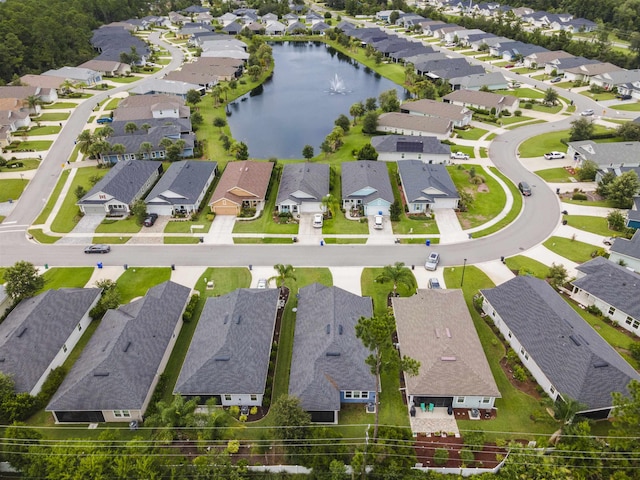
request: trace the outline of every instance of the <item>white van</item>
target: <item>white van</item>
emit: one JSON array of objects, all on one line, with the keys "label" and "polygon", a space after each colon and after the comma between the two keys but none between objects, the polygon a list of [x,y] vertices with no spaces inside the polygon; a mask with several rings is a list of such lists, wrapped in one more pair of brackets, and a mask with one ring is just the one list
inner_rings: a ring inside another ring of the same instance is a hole
[{"label": "white van", "polygon": [[374,229],[383,229],[383,216],[379,215],[376,215],[374,218]]}]

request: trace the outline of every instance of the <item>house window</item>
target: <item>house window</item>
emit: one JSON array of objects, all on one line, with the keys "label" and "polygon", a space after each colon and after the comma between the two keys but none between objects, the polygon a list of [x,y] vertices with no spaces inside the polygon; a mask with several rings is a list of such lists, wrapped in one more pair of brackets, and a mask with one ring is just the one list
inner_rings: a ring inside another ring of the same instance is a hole
[{"label": "house window", "polygon": [[640,325],[640,321],[638,320],[634,320],[633,323],[632,328],[637,329]]},{"label": "house window", "polygon": [[551,394],[554,394],[555,392],[555,390],[553,386],[551,386],[549,390]]},{"label": "house window", "polygon": [[68,349],[65,343],[62,348],[64,353],[66,353]]},{"label": "house window", "polygon": [[483,397],[482,402],[482,403],[486,404],[490,403],[490,397]]},{"label": "house window", "polygon": [[525,352],[524,355],[525,360],[528,360],[529,358],[529,356],[527,352]]},{"label": "house window", "polygon": [[114,417],[118,418],[122,417],[122,412],[119,410],[114,410],[113,413]]},{"label": "house window", "polygon": [[99,199],[106,199],[106,195],[102,194],[100,194],[99,197]]},{"label": "house window", "polygon": [[368,399],[369,397],[369,392],[365,391],[361,392],[361,398],[364,399]]},{"label": "house window", "polygon": [[114,410],[113,413],[114,417],[119,418],[128,418],[131,416],[129,410]]},{"label": "house window", "polygon": [[345,399],[349,399],[354,397],[352,397],[353,392],[349,391],[345,391],[345,395],[344,393]]},{"label": "house window", "polygon": [[82,325],[80,324],[78,324],[77,329],[78,327],[78,331],[82,331]]},{"label": "house window", "polygon": [[520,352],[522,355],[525,355],[525,351],[523,347],[521,347]]},{"label": "house window", "polygon": [[252,402],[254,402],[258,400],[258,396],[256,394],[252,394],[250,398]]},{"label": "house window", "polygon": [[608,310],[608,314],[611,315],[615,314],[616,309],[614,308],[616,307],[610,306]]},{"label": "house window", "polygon": [[230,401],[232,400],[232,396],[229,394],[225,394],[224,397],[225,401]]},{"label": "house window", "polygon": [[464,403],[465,401],[465,397],[457,397],[457,403]]},{"label": "house window", "polygon": [[508,337],[511,338],[512,338],[512,332],[510,331],[508,331]]},{"label": "house window", "polygon": [[633,320],[631,316],[627,316],[626,320],[625,321],[626,324],[631,325],[633,321]]},{"label": "house window", "polygon": [[401,155],[402,160],[403,159],[405,158],[405,154],[403,152]]}]

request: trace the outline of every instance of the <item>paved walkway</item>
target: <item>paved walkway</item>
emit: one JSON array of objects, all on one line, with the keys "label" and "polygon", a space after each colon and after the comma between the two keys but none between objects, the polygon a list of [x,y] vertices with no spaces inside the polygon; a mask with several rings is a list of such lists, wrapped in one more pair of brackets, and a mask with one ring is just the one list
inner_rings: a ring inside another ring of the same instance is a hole
[{"label": "paved walkway", "polygon": [[578,264],[547,249],[544,245],[541,244],[523,253],[526,256],[536,260],[548,266],[561,264],[567,269],[568,277],[575,277],[577,272],[576,268]]}]

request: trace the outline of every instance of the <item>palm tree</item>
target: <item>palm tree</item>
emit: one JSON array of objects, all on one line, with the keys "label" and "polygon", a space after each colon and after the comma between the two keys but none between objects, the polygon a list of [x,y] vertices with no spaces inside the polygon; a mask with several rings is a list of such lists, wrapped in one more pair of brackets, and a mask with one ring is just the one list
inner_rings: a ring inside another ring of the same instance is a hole
[{"label": "palm tree", "polygon": [[84,155],[89,154],[92,147],[97,141],[95,135],[92,135],[90,131],[84,129],[78,137],[76,142],[78,146],[80,152]]},{"label": "palm tree", "polygon": [[149,158],[151,157],[151,153],[153,149],[153,145],[149,142],[142,142],[140,145],[139,150],[139,154],[145,159],[144,154],[146,154],[148,159]]},{"label": "palm tree", "polygon": [[408,288],[412,288],[415,284],[415,279],[408,267],[407,268],[403,262],[397,262],[393,265],[388,265],[384,267],[382,272],[376,279],[377,282],[385,283],[390,281],[393,282],[393,296],[396,296],[398,285],[400,284],[404,285]]},{"label": "palm tree", "polygon": [[333,196],[331,194],[327,194],[327,195],[323,197],[321,202],[325,213],[328,214],[330,213],[330,207],[333,200]]},{"label": "palm tree", "polygon": [[278,287],[282,289],[284,287],[287,280],[296,280],[294,273],[294,269],[291,265],[275,264],[274,269],[278,274],[269,278],[267,282],[275,281]]},{"label": "palm tree", "polygon": [[148,123],[143,123],[140,128],[142,128],[147,134],[151,127],[152,126]]},{"label": "palm tree", "polygon": [[24,100],[25,103],[28,107],[30,112],[35,113],[37,113],[37,108],[40,103],[41,103],[40,98],[36,95],[28,95]]},{"label": "palm tree", "polygon": [[75,83],[69,79],[65,79],[65,80],[61,85],[61,90],[66,94],[68,94],[72,92],[75,86]]},{"label": "palm tree", "polygon": [[127,122],[124,127],[125,134],[126,133],[131,134],[135,133],[138,129],[138,126],[133,122]]},{"label": "palm tree", "polygon": [[103,127],[96,132],[95,131],[95,136],[102,139],[108,138],[114,134],[114,129],[111,127],[107,125],[107,126]]}]

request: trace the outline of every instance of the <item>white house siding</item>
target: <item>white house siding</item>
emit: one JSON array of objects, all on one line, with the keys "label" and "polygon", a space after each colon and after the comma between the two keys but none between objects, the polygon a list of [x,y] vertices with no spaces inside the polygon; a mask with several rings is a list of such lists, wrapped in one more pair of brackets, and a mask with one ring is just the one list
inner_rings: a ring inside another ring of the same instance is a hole
[{"label": "white house siding", "polygon": [[495,397],[477,396],[453,396],[453,402],[452,404],[453,408],[469,408],[490,409],[494,409]]},{"label": "white house siding", "polygon": [[437,198],[434,203],[408,203],[409,213],[419,213],[429,211],[429,209],[453,209],[457,208],[458,204],[458,199],[440,198]]},{"label": "white house siding", "polygon": [[303,202],[300,206],[300,212],[303,213],[318,213],[323,212],[323,208],[321,202]]},{"label": "white house siding", "polygon": [[483,297],[483,303],[482,308],[485,313],[489,315],[507,342],[517,354],[523,365],[531,374],[549,397],[555,401],[559,395],[559,393],[552,384],[540,368],[524,349],[516,337],[512,334],[507,326],[490,304]]},{"label": "white house siding", "polygon": [[380,152],[377,161],[396,162],[400,160],[420,160],[426,163],[442,164],[446,165],[449,164],[450,159],[448,155],[434,154],[429,154],[414,152]]},{"label": "white house siding", "polygon": [[609,260],[614,263],[619,263],[620,261],[624,261],[625,266],[631,269],[636,272],[640,272],[640,259],[620,254],[616,252],[611,252],[610,255]]},{"label": "white house siding", "polygon": [[[139,422],[143,422],[143,411],[139,410],[103,410],[102,413],[104,417],[105,422],[129,422],[135,420]],[[116,412],[120,412],[120,416],[116,416]]]},{"label": "white house siding", "polygon": [[376,129],[379,131],[400,135],[415,136],[433,136],[441,140],[445,140],[449,138],[452,133],[449,131],[445,133],[436,133],[432,132],[420,131],[389,126],[380,126]]},{"label": "white house siding", "polygon": [[640,318],[635,318],[581,289],[574,287],[570,297],[582,306],[594,306],[600,310],[604,316],[609,318],[623,328],[636,335],[640,336]]},{"label": "white house siding", "polygon": [[381,199],[377,199],[367,204],[364,205],[364,214],[368,216],[369,215],[390,215],[389,211],[390,205],[388,202]]},{"label": "white house siding", "polygon": [[256,400],[252,400],[252,394],[222,394],[221,397],[221,404],[224,406],[262,406],[263,394],[253,394],[255,399]]}]

